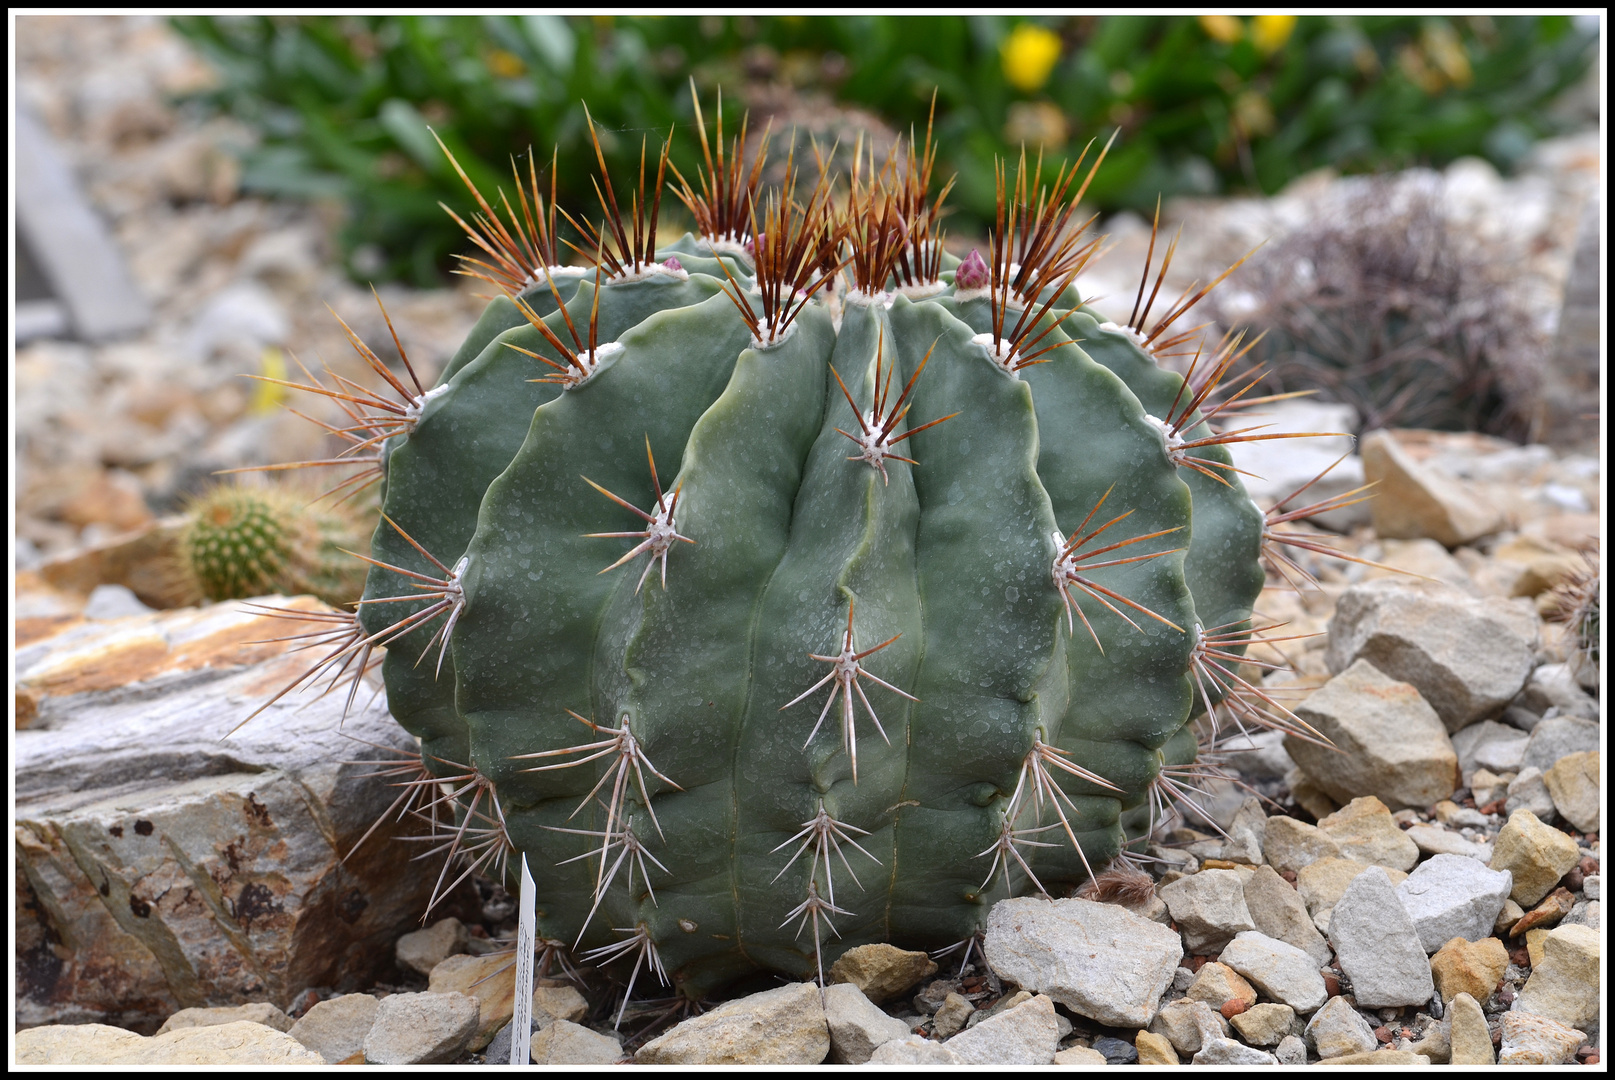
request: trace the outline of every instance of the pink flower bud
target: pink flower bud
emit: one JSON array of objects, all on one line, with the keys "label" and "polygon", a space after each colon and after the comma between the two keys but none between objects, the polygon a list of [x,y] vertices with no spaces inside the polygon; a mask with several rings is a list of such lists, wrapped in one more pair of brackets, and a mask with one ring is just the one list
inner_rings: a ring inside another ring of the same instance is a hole
[{"label": "pink flower bud", "polygon": [[956,269],[954,283],[957,291],[982,289],[988,287],[990,280],[989,269],[977,250],[973,249]]},{"label": "pink flower bud", "polygon": [[669,256],[663,262],[663,266],[671,271],[683,270],[682,263],[674,256]]}]

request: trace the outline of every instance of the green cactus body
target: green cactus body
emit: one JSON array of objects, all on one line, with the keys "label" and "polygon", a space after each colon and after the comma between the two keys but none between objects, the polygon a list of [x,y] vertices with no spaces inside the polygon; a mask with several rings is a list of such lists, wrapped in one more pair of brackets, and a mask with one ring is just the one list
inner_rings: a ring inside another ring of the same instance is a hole
[{"label": "green cactus body", "polygon": [[[537,881],[540,932],[601,961],[634,958],[697,999],[758,968],[804,977],[851,945],[880,941],[935,949],[978,933],[993,901],[1028,889],[1069,890],[1149,831],[1160,770],[1192,764],[1200,747],[1190,719],[1226,692],[1200,678],[1202,628],[1244,633],[1261,583],[1262,521],[1219,444],[1195,448],[1213,470],[1186,464],[1161,416],[1194,441],[1211,433],[1199,411],[1178,405],[1185,384],[1129,335],[1083,313],[1065,271],[1026,319],[996,270],[933,258],[929,280],[892,291],[832,282],[843,231],[815,253],[758,244],[757,266],[688,236],[658,251],[607,260],[616,271],[558,280],[492,301],[463,346],[384,447],[385,495],[361,617],[366,641],[389,647],[384,669],[391,711],[418,738],[430,773],[462,779],[458,822],[491,821],[499,851],[524,855]],[[831,217],[811,201],[792,233],[787,210],[766,221],[772,246],[819,234]],[[734,214],[708,236],[742,236]],[[494,796],[482,811],[466,801],[471,787]]]},{"label": "green cactus body", "polygon": [[190,506],[179,546],[183,574],[208,601],[239,599],[277,592],[312,594],[335,606],[357,600],[366,582],[363,572],[341,549],[361,546],[362,532],[353,514],[309,505],[310,492],[225,483],[198,497]]}]

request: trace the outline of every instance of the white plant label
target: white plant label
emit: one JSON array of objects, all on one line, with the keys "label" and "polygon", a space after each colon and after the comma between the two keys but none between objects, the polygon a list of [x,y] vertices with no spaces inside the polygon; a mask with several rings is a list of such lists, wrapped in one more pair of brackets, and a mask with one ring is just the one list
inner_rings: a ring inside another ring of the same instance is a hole
[{"label": "white plant label", "polygon": [[516,943],[516,968],[511,1037],[510,1065],[525,1066],[530,1065],[531,1041],[531,1014],[534,985],[533,959],[535,954],[536,904],[534,882],[530,875],[524,852],[521,863],[518,925]]}]

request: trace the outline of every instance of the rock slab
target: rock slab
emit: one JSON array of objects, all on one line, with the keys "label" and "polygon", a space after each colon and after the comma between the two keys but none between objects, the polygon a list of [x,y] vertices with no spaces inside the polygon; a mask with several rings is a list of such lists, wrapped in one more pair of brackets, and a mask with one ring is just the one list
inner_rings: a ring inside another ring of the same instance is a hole
[{"label": "rock slab", "polygon": [[1053,1062],[1060,1037],[1053,1000],[1040,993],[1031,999],[987,1019],[947,1041],[946,1045],[964,1064],[997,1066],[1008,1065],[1047,1065]]},{"label": "rock slab", "polygon": [[436,1064],[451,1062],[466,1048],[477,1030],[480,1011],[477,999],[460,994],[405,993],[392,995],[380,1001],[375,1020],[364,1040],[364,1060],[371,1064],[396,1065]]},{"label": "rock slab", "polygon": [[[883,1044],[910,1034],[908,1025],[878,1008],[855,984],[844,983],[827,986],[824,993],[824,1008],[830,1042],[830,1062],[838,1064],[862,1064],[869,1061],[875,1049]],[[969,1002],[950,993],[947,1002],[959,1001],[969,1009]]]},{"label": "rock slab", "polygon": [[182,1028],[149,1038],[118,1028],[98,1024],[42,1026],[17,1033],[14,1040],[14,1063],[18,1065],[258,1066],[264,1067],[324,1065],[323,1058],[302,1046],[290,1035],[264,1025],[246,1021],[234,1021],[227,1024]]},{"label": "rock slab", "polygon": [[797,983],[726,1002],[706,1014],[688,1019],[643,1046],[633,1057],[637,1064],[736,1064],[815,1065],[823,1063],[830,1051],[830,1037],[818,986],[810,983]]},{"label": "rock slab", "polygon": [[1256,931],[1247,931],[1237,936],[1221,953],[1219,961],[1238,972],[1268,997],[1291,1008],[1298,1014],[1310,1014],[1326,1002],[1328,994],[1317,963],[1305,951]]},{"label": "rock slab", "polygon": [[294,1023],[289,1032],[293,1038],[332,1065],[363,1053],[365,1039],[374,1023],[380,1007],[380,1001],[370,994],[347,994],[318,1002]]},{"label": "rock slab", "polygon": [[1333,909],[1328,930],[1342,970],[1350,980],[1359,1006],[1377,1008],[1422,1005],[1434,995],[1434,986],[1427,956],[1412,922],[1384,871],[1374,866],[1355,877]]}]

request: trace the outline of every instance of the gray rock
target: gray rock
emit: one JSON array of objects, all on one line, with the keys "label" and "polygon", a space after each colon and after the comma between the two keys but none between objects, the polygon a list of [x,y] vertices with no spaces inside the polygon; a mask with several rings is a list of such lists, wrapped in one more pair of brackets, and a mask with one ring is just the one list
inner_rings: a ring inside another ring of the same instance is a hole
[{"label": "gray rock", "polygon": [[1311,1019],[1305,1027],[1304,1036],[1306,1042],[1320,1058],[1338,1057],[1347,1054],[1373,1051],[1379,1046],[1372,1027],[1350,1003],[1349,999],[1338,996],[1329,1000]]},{"label": "gray rock", "polygon": [[[1324,500],[1344,494],[1364,484],[1362,460],[1354,453],[1355,441],[1348,433],[1329,436],[1240,443],[1230,447],[1235,465],[1249,474],[1246,492],[1264,507],[1291,495],[1299,488],[1308,484],[1304,498],[1291,505]],[[1291,400],[1263,407],[1261,423],[1271,432],[1354,432],[1360,423],[1357,410],[1350,405],[1304,400]],[[1318,515],[1312,520],[1332,531],[1344,533],[1370,522],[1370,502],[1362,502]]]},{"label": "gray rock", "polygon": [[1530,735],[1513,727],[1490,720],[1485,720],[1466,727],[1452,736],[1452,744],[1458,756],[1461,771],[1467,774],[1479,767],[1498,773],[1519,771]]},{"label": "gray rock", "polygon": [[1285,816],[1276,816],[1269,819],[1265,832],[1263,849],[1264,861],[1275,870],[1296,872],[1320,858],[1338,857],[1342,854],[1338,844],[1316,826]]},{"label": "gray rock", "polygon": [[1307,1063],[1307,1052],[1305,1043],[1302,1038],[1294,1035],[1289,1035],[1280,1041],[1274,1052],[1278,1063],[1282,1065],[1303,1066]]},{"label": "gray rock", "polygon": [[1040,994],[949,1039],[945,1045],[965,1064],[988,1065],[1047,1065],[1052,1063],[1060,1039],[1053,1000]]},{"label": "gray rock", "polygon": [[1179,966],[1174,972],[1172,982],[1172,989],[1180,993],[1186,991],[1194,982],[1196,975],[1191,969]]},{"label": "gray rock", "polygon": [[[495,1066],[510,1065],[511,1044],[513,1035],[513,1024],[507,1023],[494,1036],[484,1051],[484,1065]],[[535,1027],[533,1031],[540,1030]]]},{"label": "gray rock", "polygon": [[1542,715],[1516,704],[1512,704],[1504,710],[1501,719],[1502,723],[1527,733],[1531,732],[1542,719]]},{"label": "gray rock", "polygon": [[1558,716],[1544,719],[1532,732],[1522,762],[1522,768],[1535,767],[1546,773],[1561,758],[1575,753],[1599,749],[1600,724],[1568,717]]},{"label": "gray rock", "polygon": [[1454,937],[1475,941],[1489,936],[1513,885],[1512,875],[1506,871],[1494,871],[1476,859],[1452,854],[1437,854],[1418,866],[1394,891],[1411,921],[1425,952],[1434,953]]},{"label": "gray rock", "polygon": [[959,1057],[944,1044],[929,1041],[918,1035],[908,1035],[903,1038],[884,1043],[872,1053],[869,1065],[962,1065]]},{"label": "gray rock", "polygon": [[1505,813],[1510,815],[1519,810],[1529,810],[1542,822],[1551,822],[1557,819],[1557,812],[1544,779],[1543,771],[1534,765],[1520,770],[1515,779],[1509,782],[1507,789],[1508,794],[1505,804]]},{"label": "gray rock", "polygon": [[1221,953],[1218,961],[1237,971],[1266,996],[1289,1006],[1298,1014],[1310,1014],[1327,1000],[1327,992],[1316,961],[1301,949],[1256,931],[1247,931],[1237,936]]},{"label": "gray rock", "polygon": [[1583,894],[1589,900],[1601,900],[1601,875],[1594,874],[1584,877]]},{"label": "gray rock", "polygon": [[1119,906],[1075,899],[1053,901],[1020,898],[998,902],[989,914],[983,949],[989,964],[1003,979],[1050,997],[1075,1012],[1108,1025],[1137,1028],[1148,1024],[1184,953],[1179,935],[1158,923],[1134,915]]},{"label": "gray rock", "polygon": [[1197,1054],[1206,1041],[1229,1036],[1228,1022],[1206,1002],[1183,999],[1164,1004],[1148,1027],[1149,1031],[1167,1039],[1179,1054]]},{"label": "gray rock", "polygon": [[1257,865],[1263,862],[1264,841],[1267,818],[1259,798],[1247,797],[1226,826],[1227,838],[1223,844],[1222,857],[1227,860],[1246,865]]},{"label": "gray rock", "polygon": [[[973,1017],[976,1011],[975,1006],[967,999],[956,993],[950,993],[932,1019],[932,1032],[938,1039],[947,1039],[965,1027]],[[834,1030],[832,1026],[832,1053],[834,1053]]]},{"label": "gray rock", "polygon": [[461,994],[404,993],[391,995],[380,1001],[375,1020],[364,1040],[364,1055],[366,1063],[390,1065],[433,1064],[451,1062],[464,1050],[477,1030],[481,1010],[477,999]]},{"label": "gray rock", "polygon": [[614,1065],[623,1058],[622,1047],[616,1038],[565,1020],[557,1020],[531,1036],[531,1061],[539,1065]]},{"label": "gray rock", "polygon": [[1452,794],[1459,782],[1458,763],[1441,720],[1413,686],[1386,676],[1367,660],[1359,660],[1313,693],[1294,711],[1334,743],[1336,750],[1287,736],[1285,747],[1309,779],[1340,804],[1360,796],[1375,795],[1394,808],[1425,807]]},{"label": "gray rock", "polygon": [[[289,695],[225,739],[267,697],[307,668],[307,653],[285,653],[286,644],[244,645],[297,632],[285,619],[252,615],[238,604],[219,604],[104,622],[80,621],[18,651],[13,769],[18,885],[17,952],[51,957],[52,977],[19,979],[14,1019],[20,1025],[83,1019],[153,1026],[183,1006],[224,1007],[260,1000],[287,1001],[307,987],[373,980],[392,967],[386,941],[417,924],[436,877],[399,857],[393,839],[415,826],[388,824],[347,857],[397,794],[352,759],[400,757],[418,747],[367,688],[342,726],[344,695]],[[262,603],[307,611],[330,611],[310,598],[264,597]]]},{"label": "gray rock", "polygon": [[1409,915],[1382,869],[1371,868],[1353,879],[1332,911],[1328,932],[1343,973],[1350,979],[1359,1006],[1373,1008],[1423,1005],[1435,992],[1427,955]]},{"label": "gray rock", "polygon": [[1489,861],[1491,854],[1490,846],[1468,840],[1459,834],[1436,825],[1415,824],[1404,831],[1404,835],[1415,844],[1419,852],[1429,855],[1444,855],[1459,856],[1485,862]]},{"label": "gray rock", "polygon": [[1321,967],[1329,962],[1333,954],[1326,940],[1318,931],[1299,892],[1270,866],[1261,866],[1244,883],[1244,896],[1255,930],[1269,937],[1301,949]]},{"label": "gray rock", "polygon": [[1559,1065],[1573,1062],[1576,1049],[1587,1040],[1586,1032],[1554,1019],[1518,1011],[1510,1011],[1501,1016],[1501,1045],[1498,1056],[1498,1064],[1535,1065]]},{"label": "gray rock", "polygon": [[1505,602],[1466,596],[1448,587],[1379,578],[1352,586],[1341,596],[1329,624],[1325,660],[1331,671],[1340,673],[1359,660],[1366,660],[1391,680],[1411,684],[1440,717],[1448,732],[1455,732],[1487,715],[1497,715],[1521,690],[1534,665],[1534,643],[1516,633],[1516,620],[1496,609]]},{"label": "gray rock", "polygon": [[[830,1039],[830,1061],[839,1064],[861,1064],[868,1061],[874,1050],[884,1043],[911,1034],[908,1026],[875,1006],[857,986],[848,983],[829,985],[824,992],[824,1011]],[[948,1002],[965,1000],[949,994]],[[938,1023],[947,1006],[938,1013]]]},{"label": "gray rock", "polygon": [[1255,929],[1244,899],[1241,877],[1236,870],[1203,870],[1159,888],[1159,895],[1166,904],[1183,937],[1187,951],[1193,954],[1214,952],[1242,931]]},{"label": "gray rock", "polygon": [[1599,720],[1599,706],[1597,701],[1582,690],[1569,663],[1543,664],[1534,670],[1515,704],[1537,714],[1544,714],[1551,708],[1557,709],[1557,715],[1592,721]]},{"label": "gray rock", "polygon": [[1103,1057],[1107,1064],[1133,1064],[1138,1062],[1139,1057],[1135,1044],[1110,1036],[1101,1036],[1094,1039],[1092,1049]]},{"label": "gray rock", "polygon": [[365,1039],[374,1023],[380,1007],[378,999],[369,994],[348,994],[317,1002],[290,1028],[290,1034],[307,1048],[319,1054],[327,1063],[336,1064],[363,1053]]},{"label": "gray rock", "polygon": [[450,917],[438,921],[426,928],[401,935],[395,946],[396,960],[399,966],[429,976],[435,967],[450,956],[468,952],[470,936],[466,927],[456,918]]},{"label": "gray rock", "polygon": [[255,1002],[238,1006],[183,1009],[168,1018],[155,1034],[161,1035],[169,1031],[195,1027],[215,1026],[240,1021],[262,1024],[282,1032],[289,1031],[293,1022],[282,1010],[266,1002]]},{"label": "gray rock", "polygon": [[108,620],[150,614],[156,610],[143,603],[131,589],[121,584],[102,584],[96,586],[90,594],[82,613],[85,619]]},{"label": "gray rock", "polygon": [[643,1046],[634,1057],[636,1064],[822,1064],[830,1051],[830,1038],[818,986],[811,983],[795,983],[723,1003],[712,1011],[686,1020]]},{"label": "gray rock", "polygon": [[1273,1055],[1228,1038],[1216,1038],[1207,1041],[1199,1052],[1191,1060],[1193,1065],[1278,1065],[1278,1059]]}]

